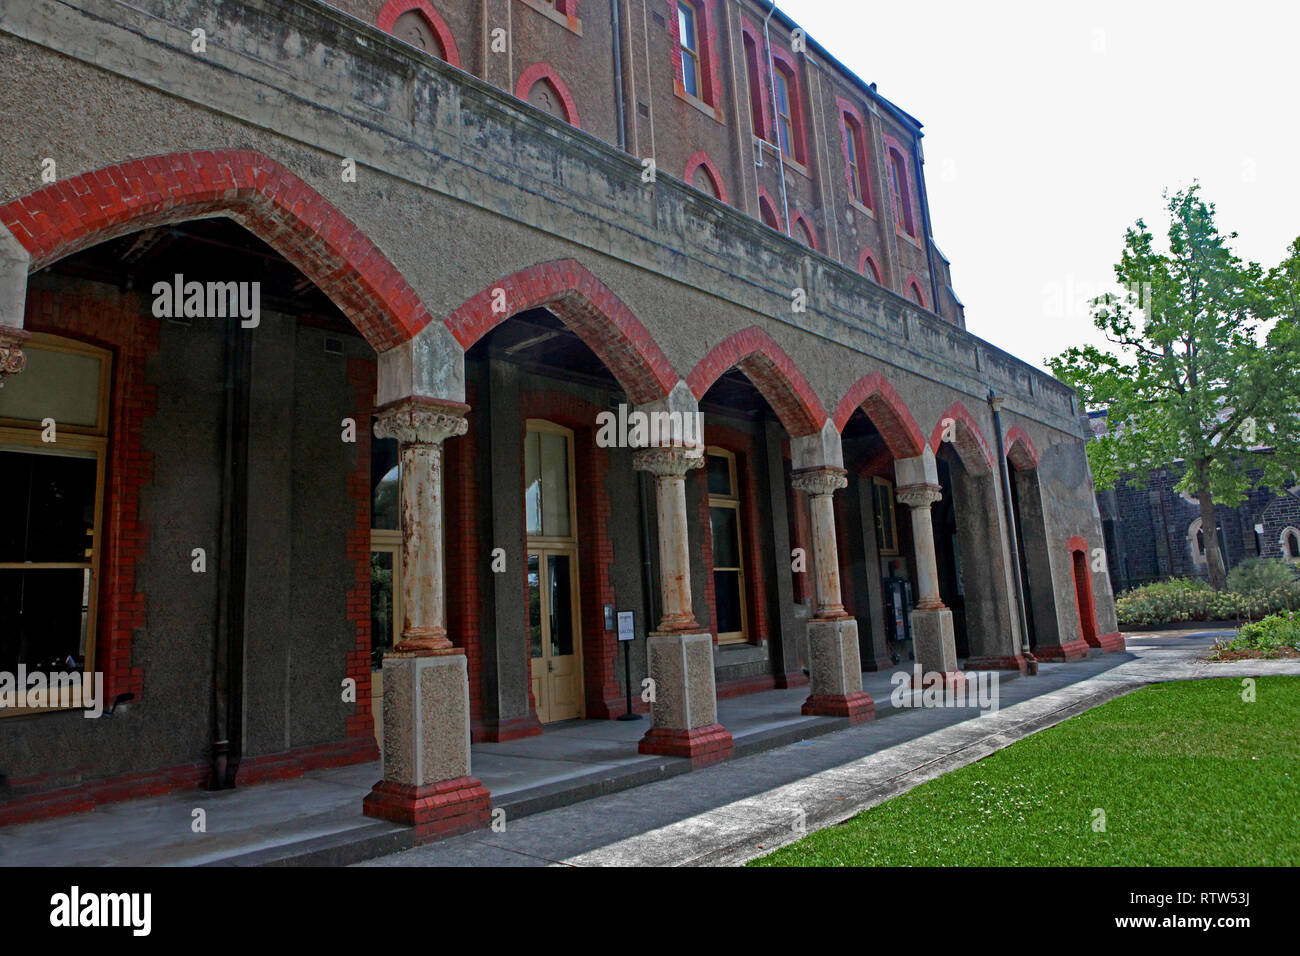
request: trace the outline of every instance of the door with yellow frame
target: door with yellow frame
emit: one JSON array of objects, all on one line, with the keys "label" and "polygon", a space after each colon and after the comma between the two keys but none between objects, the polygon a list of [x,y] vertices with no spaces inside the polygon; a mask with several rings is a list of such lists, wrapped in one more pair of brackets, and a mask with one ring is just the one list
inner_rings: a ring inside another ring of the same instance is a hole
[{"label": "door with yellow frame", "polygon": [[572,431],[547,421],[528,420],[525,441],[525,509],[527,536],[526,572],[532,691],[540,721],[546,723],[585,716],[578,579],[578,550]]},{"label": "door with yellow frame", "polygon": [[707,451],[707,476],[713,563],[712,568],[719,644],[742,643],[748,641],[745,573],[744,575],[740,498],[735,454],[720,448],[710,447]]}]

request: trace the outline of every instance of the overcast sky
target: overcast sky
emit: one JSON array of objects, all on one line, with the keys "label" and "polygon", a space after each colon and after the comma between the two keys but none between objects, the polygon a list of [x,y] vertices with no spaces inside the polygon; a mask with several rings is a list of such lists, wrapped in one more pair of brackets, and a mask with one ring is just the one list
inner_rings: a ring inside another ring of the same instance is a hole
[{"label": "overcast sky", "polygon": [[1126,227],[1142,216],[1159,238],[1168,230],[1161,192],[1200,180],[1204,197],[1217,205],[1220,231],[1240,233],[1234,249],[1244,257],[1273,266],[1300,232],[1300,120],[1296,94],[1300,65],[1300,4],[1292,0],[1073,2],[1054,0],[913,0],[888,3],[865,0],[778,0],[778,6],[851,70],[924,124],[927,180],[936,242],[952,262],[953,282],[972,332],[1036,365],[1074,343],[1103,341],[1089,318],[1087,300],[1112,285]]}]

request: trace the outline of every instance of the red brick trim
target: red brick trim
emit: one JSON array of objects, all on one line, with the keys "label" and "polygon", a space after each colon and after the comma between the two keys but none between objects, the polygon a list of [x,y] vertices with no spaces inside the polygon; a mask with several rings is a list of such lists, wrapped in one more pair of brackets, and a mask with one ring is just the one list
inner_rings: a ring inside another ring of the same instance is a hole
[{"label": "red brick trim", "polygon": [[907,297],[923,308],[928,308],[922,284],[918,276],[914,273],[909,273],[904,284],[904,289]]},{"label": "red brick trim", "polygon": [[[722,82],[716,43],[717,33],[711,0],[692,0],[692,5],[698,14],[696,28],[701,70],[700,96],[696,98],[719,111],[722,103]],[[664,0],[670,8],[667,18],[672,39],[672,58],[674,70],[674,89],[679,96],[687,96],[684,84],[684,72],[677,0]]]},{"label": "red brick trim", "polygon": [[999,670],[1017,671],[1022,674],[1028,673],[1028,663],[1022,655],[1014,655],[1012,656],[993,656],[973,657],[966,660],[964,669],[968,671],[981,670]]},{"label": "red brick trim", "polygon": [[952,443],[964,466],[974,474],[987,474],[993,470],[994,457],[975,419],[964,405],[958,400],[942,412],[931,434],[930,447],[937,454],[942,446],[946,420],[952,419],[956,424],[956,438]]},{"label": "red brick trim", "polygon": [[543,80],[549,82],[559,96],[566,115],[566,119],[573,127],[582,128],[577,107],[570,91],[554,67],[548,63],[542,62],[527,67],[520,75],[515,88],[515,96],[519,99],[527,102],[529,93],[536,83]]},{"label": "red brick trim", "polygon": [[1067,549],[1072,552],[1075,551],[1080,551],[1086,554],[1088,550],[1087,540],[1081,536],[1075,535],[1070,538],[1067,542]]},{"label": "red brick trim", "polygon": [[892,176],[890,152],[897,153],[901,162],[903,177],[903,192],[911,211],[912,229],[908,230],[904,210],[900,208],[894,196],[892,186],[890,190],[890,200],[894,215],[894,221],[897,233],[915,241],[919,230],[920,209],[917,192],[917,185],[913,182],[912,167],[910,162],[911,150],[894,137],[885,133],[882,137],[885,150],[886,174]]},{"label": "red brick trim", "polygon": [[[355,450],[356,460],[347,479],[347,492],[354,509],[353,525],[347,532],[346,553],[354,568],[354,581],[346,596],[346,618],[354,627],[355,641],[353,649],[347,656],[346,675],[356,681],[356,701],[354,714],[346,719],[346,736],[365,737],[372,740],[375,731],[371,691],[372,672],[371,663],[371,476],[370,472],[371,442],[363,437],[351,446]],[[351,358],[348,362],[348,378],[355,390],[356,406],[354,421],[370,423],[377,379],[377,364],[373,359]]]},{"label": "red brick trim", "polygon": [[731,736],[719,723],[691,730],[652,728],[641,740],[638,749],[640,753],[689,759],[695,768],[728,760],[733,754],[733,741]]},{"label": "red brick trim", "polygon": [[[844,161],[845,174],[849,197],[854,198],[854,185],[852,179],[847,136],[853,133],[858,155],[858,165],[862,181],[860,187],[863,194],[862,203],[869,209],[875,209],[874,195],[872,189],[871,164],[868,134],[870,128],[861,109],[857,105],[842,97],[836,95],[836,103],[840,116],[842,154]],[[856,126],[856,130],[852,131],[845,126],[845,118],[851,119]]]},{"label": "red brick trim", "polygon": [[[759,219],[771,228],[783,233],[786,231],[781,214],[774,200],[765,188],[759,186]],[[765,205],[770,212],[775,225],[766,222],[763,211]]]},{"label": "red brick trim", "polygon": [[[1096,615],[1095,599],[1092,584],[1092,573],[1088,560],[1088,547],[1086,539],[1076,534],[1068,540],[1067,545],[1073,582],[1077,618],[1079,622],[1082,640],[1090,647],[1102,647]],[[1082,563],[1082,575],[1079,571]]]},{"label": "red brick trim", "polygon": [[[858,265],[858,271],[879,285],[883,285],[883,273],[880,268],[878,260],[873,250],[869,247],[865,247],[860,257]],[[867,269],[869,264],[871,271]]]},{"label": "red brick trim", "polygon": [[1125,639],[1119,631],[1099,636],[1099,643],[1102,650],[1107,653],[1114,652],[1122,652],[1126,651],[1126,646]]},{"label": "red brick trim", "polygon": [[802,227],[803,233],[807,240],[807,245],[814,251],[818,251],[818,247],[817,230],[807,215],[800,210],[796,209],[791,212],[791,222],[792,228],[797,225]]},{"label": "red brick trim", "polygon": [[490,795],[477,778],[466,776],[425,786],[412,786],[381,779],[363,801],[363,814],[415,827],[415,843],[421,844],[488,826],[491,813]]},{"label": "red brick trim", "polygon": [[1080,639],[1059,645],[1038,645],[1033,650],[1033,654],[1038,661],[1053,662],[1068,662],[1087,658],[1089,653],[1089,646],[1084,640]]},{"label": "red brick trim", "polygon": [[1013,468],[1019,471],[1027,471],[1036,469],[1040,461],[1039,453],[1027,434],[1019,425],[1013,425],[1007,432],[1004,443],[1006,450],[1007,457]]},{"label": "red brick trim", "polygon": [[377,25],[380,30],[391,34],[397,19],[405,13],[414,11],[420,13],[437,37],[445,53],[445,60],[453,66],[461,68],[460,56],[450,29],[446,22],[428,0],[388,0],[378,15]]},{"label": "red brick trim", "polygon": [[849,390],[836,408],[834,419],[837,430],[842,432],[855,411],[861,407],[881,434],[895,459],[909,458],[921,455],[926,447],[922,433],[910,411],[895,388],[886,380],[881,372],[874,371],[859,379]]},{"label": "red brick trim", "polygon": [[[770,142],[775,140],[775,123],[772,115],[771,88],[771,81],[765,42],[762,29],[742,13],[742,54],[744,45],[743,38],[748,37],[754,45],[757,62],[756,69],[759,88],[756,92],[758,97],[762,123],[761,127],[752,132],[761,139]],[[746,62],[745,66],[748,81],[749,66]],[[750,113],[752,122],[752,103]]]},{"label": "red brick trim", "polygon": [[[106,804],[185,790],[196,790],[205,785],[211,774],[210,762],[200,761],[192,763],[66,784],[67,776],[59,778],[66,785],[53,787],[42,786],[47,777],[10,781],[18,795],[0,803],[0,827],[87,811]],[[372,738],[353,738],[279,753],[243,758],[237,778],[240,785],[287,779],[320,769],[379,760],[379,753]]]},{"label": "red brick trim", "polygon": [[222,212],[256,234],[298,268],[347,315],[376,351],[384,351],[415,335],[430,319],[423,303],[382,252],[320,194],[271,158],[250,150],[208,150],[152,156],[107,167],[54,183],[0,207],[0,219],[30,254],[32,272],[83,248],[142,229]]},{"label": "red brick trim", "polygon": [[727,191],[721,173],[705,151],[700,149],[686,163],[684,175],[684,181],[689,185],[693,185],[694,177],[697,170],[703,168],[714,187],[716,194],[716,198],[725,203],[729,202]]},{"label": "red brick trim", "polygon": [[801,713],[808,716],[822,716],[846,718],[854,725],[875,719],[874,701],[865,691],[844,695],[810,695],[801,707]]},{"label": "red brick trim", "polygon": [[757,326],[751,326],[729,336],[714,346],[692,371],[686,381],[697,399],[702,398],[718,378],[733,366],[741,370],[772,406],[789,434],[798,437],[818,433],[824,425],[828,416],[817,395],[792,360],[764,330]]},{"label": "red brick trim", "polygon": [[[479,338],[512,315],[537,307],[549,308],[594,351],[637,405],[664,398],[680,378],[645,326],[613,292],[576,260],[567,259],[537,264],[498,280],[459,306],[444,322],[462,347],[468,350]],[[494,311],[494,292],[503,291],[506,305],[504,311]]]}]

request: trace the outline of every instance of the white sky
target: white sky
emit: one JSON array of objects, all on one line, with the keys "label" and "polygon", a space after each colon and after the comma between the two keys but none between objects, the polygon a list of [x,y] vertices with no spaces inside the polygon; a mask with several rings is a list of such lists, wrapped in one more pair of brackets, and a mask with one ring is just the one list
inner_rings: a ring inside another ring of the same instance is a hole
[{"label": "white sky", "polygon": [[1076,343],[1105,343],[1089,318],[1087,300],[1112,286],[1125,228],[1141,216],[1161,240],[1168,228],[1161,194],[1200,179],[1203,198],[1217,205],[1219,230],[1238,233],[1236,253],[1271,267],[1300,233],[1300,110],[1295,94],[1300,71],[1300,4],[1292,0],[1154,0],[1063,2],[1059,0],[778,0],[778,6],[842,63],[924,124],[927,183],[936,242],[952,262],[953,282],[972,332],[1034,365]]}]

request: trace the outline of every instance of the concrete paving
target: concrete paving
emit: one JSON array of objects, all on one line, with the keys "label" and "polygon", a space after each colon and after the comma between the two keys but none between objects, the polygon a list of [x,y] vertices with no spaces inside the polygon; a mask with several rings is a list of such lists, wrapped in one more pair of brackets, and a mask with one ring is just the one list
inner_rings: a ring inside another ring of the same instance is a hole
[{"label": "concrete paving", "polygon": [[[879,720],[854,727],[839,719],[805,717],[798,713],[807,688],[760,693],[719,701],[720,716],[735,738],[737,760],[693,772],[683,759],[639,756],[634,748],[647,722],[578,721],[550,726],[540,737],[473,747],[474,771],[493,794],[493,806],[505,810],[506,832],[483,831],[411,850],[411,830],[360,815],[360,800],[381,774],[377,763],[314,772],[300,778],[217,793],[191,791],[103,806],[89,813],[0,829],[0,865],[209,865],[346,864],[370,860],[372,865],[587,865],[708,864],[739,862],[853,813],[1118,694],[1153,681],[1260,672],[1300,673],[1300,663],[1243,662],[1213,666],[1196,660],[1213,637],[1182,632],[1133,635],[1129,654],[1100,656],[1069,664],[1045,664],[1034,679],[1000,674],[1000,711],[980,718],[974,709],[891,707],[892,674],[864,675],[865,689],[876,699]],[[194,832],[195,810],[203,810],[206,832]]]}]

